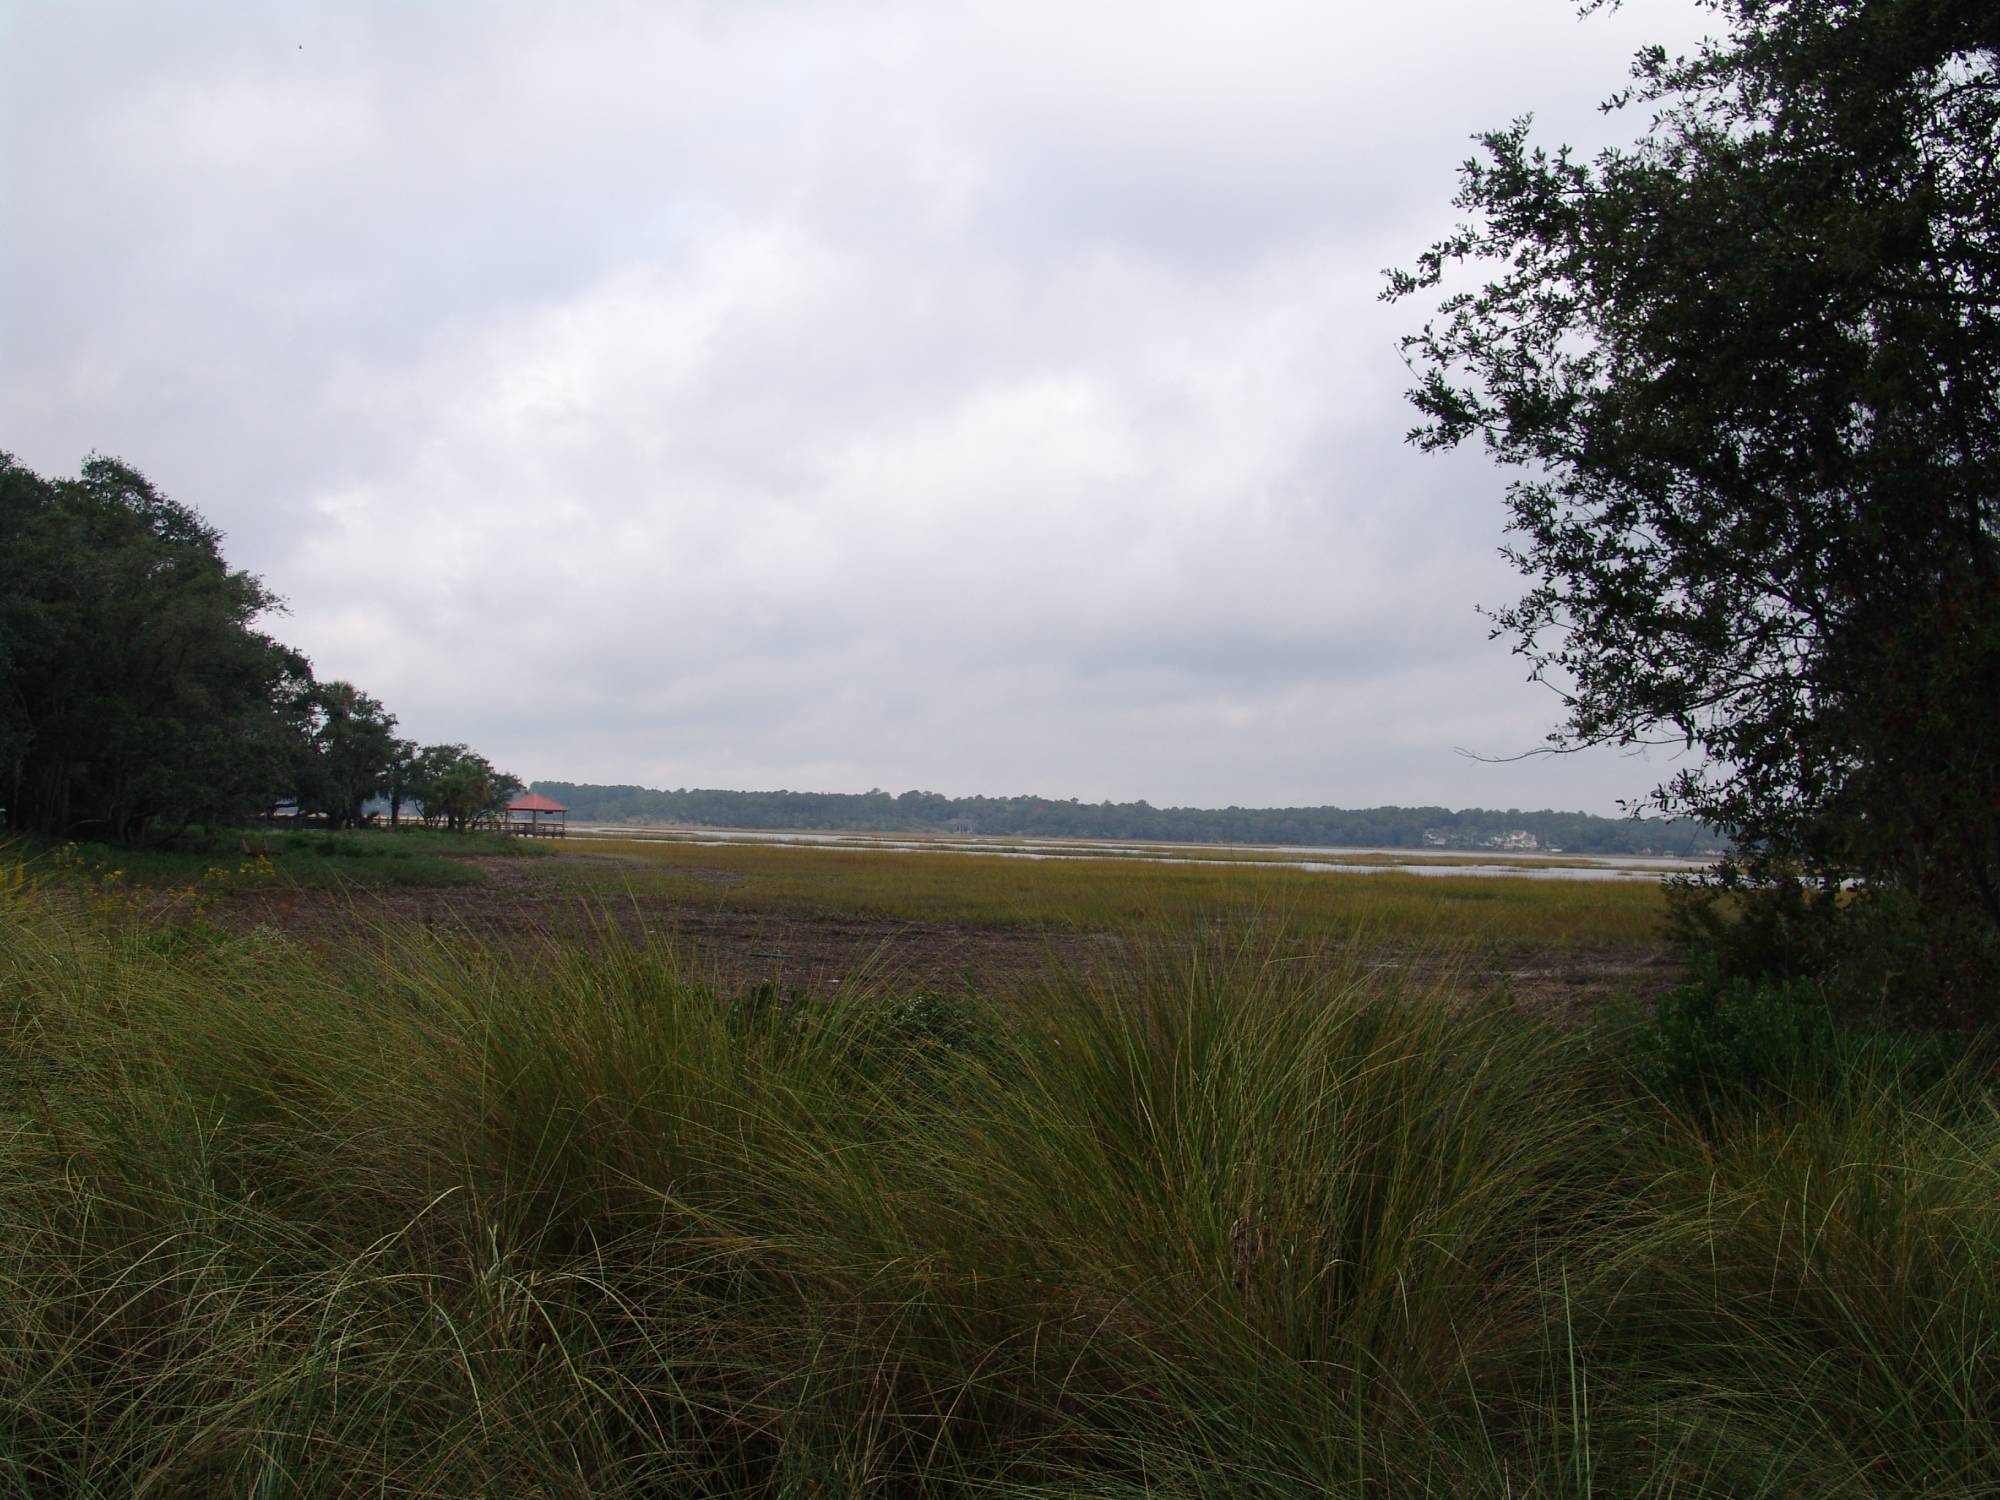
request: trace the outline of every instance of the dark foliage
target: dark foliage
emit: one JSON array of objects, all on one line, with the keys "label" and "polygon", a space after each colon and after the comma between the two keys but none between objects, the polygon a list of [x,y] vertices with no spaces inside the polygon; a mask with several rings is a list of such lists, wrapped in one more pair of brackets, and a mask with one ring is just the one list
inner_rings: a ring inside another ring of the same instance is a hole
[{"label": "dark foliage", "polygon": [[[2000,929],[2000,70],[2000,9],[1966,0],[1717,0],[1727,34],[1686,59],[1645,51],[1622,97],[1654,112],[1643,140],[1588,162],[1532,146],[1526,119],[1483,137],[1484,158],[1464,165],[1457,202],[1474,220],[1391,279],[1391,298],[1438,286],[1468,261],[1495,279],[1451,295],[1407,347],[1420,374],[1418,443],[1438,449],[1478,436],[1497,460],[1525,471],[1508,489],[1513,558],[1530,588],[1493,621],[1568,705],[1556,747],[1666,740],[1698,752],[1654,797],[1659,808],[1702,818],[1734,836],[1742,853],[1720,871],[1727,888],[1814,887],[1826,901],[1851,881],[1903,893],[1930,934]],[[1932,950],[1961,949],[1962,936],[1934,936]]]},{"label": "dark foliage", "polygon": [[0,792],[10,829],[58,833],[81,832],[120,840],[241,815],[287,791],[311,679],[307,662],[254,627],[276,601],[258,579],[225,564],[218,534],[189,509],[162,496],[138,471],[114,460],[93,457],[75,480],[46,481],[0,454],[0,633]]},{"label": "dark foliage", "polygon": [[1837,1071],[1837,1035],[1831,1011],[1816,985],[1804,980],[1726,978],[1713,958],[1700,963],[1687,981],[1661,998],[1651,1022],[1634,1039],[1635,1070],[1643,1083],[1662,1095],[1706,1108],[1825,1080]]},{"label": "dark foliage", "polygon": [[[192,509],[165,496],[136,468],[107,457],[88,458],[76,479],[47,480],[0,454],[0,800],[7,830],[53,836],[156,843],[239,822],[290,801],[335,829],[361,823],[367,800],[386,788],[422,799],[405,775],[416,756],[381,703],[347,682],[315,682],[309,662],[257,628],[280,603],[259,579],[226,563],[219,534]],[[426,750],[433,764],[475,765],[473,774],[424,784],[449,826],[460,829],[491,813],[518,784],[460,745]]]}]

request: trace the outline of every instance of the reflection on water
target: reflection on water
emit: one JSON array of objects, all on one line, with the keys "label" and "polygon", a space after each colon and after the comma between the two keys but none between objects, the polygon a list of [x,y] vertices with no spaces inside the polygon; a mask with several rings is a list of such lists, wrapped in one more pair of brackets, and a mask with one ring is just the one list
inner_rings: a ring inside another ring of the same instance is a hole
[{"label": "reflection on water", "polygon": [[[1507,877],[1574,880],[1657,880],[1664,873],[1702,869],[1705,861],[1667,856],[1577,854],[1469,857],[1442,851],[1373,848],[1335,849],[1305,846],[1136,844],[1065,839],[914,838],[846,832],[833,833],[674,829],[573,823],[568,831],[575,837],[673,843],[712,847],[780,846],[959,854],[1034,860],[1088,860],[1127,859],[1176,864],[1292,869],[1329,874],[1400,873],[1427,876]],[[1229,850],[1228,857],[1217,857],[1217,847]]]}]

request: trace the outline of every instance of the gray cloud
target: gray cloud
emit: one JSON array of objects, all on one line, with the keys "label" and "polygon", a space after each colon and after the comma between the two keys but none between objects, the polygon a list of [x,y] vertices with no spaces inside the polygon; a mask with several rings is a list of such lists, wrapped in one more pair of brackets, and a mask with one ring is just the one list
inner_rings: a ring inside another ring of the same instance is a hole
[{"label": "gray cloud", "polygon": [[1375,303],[1380,271],[1441,233],[1468,134],[1535,107],[1556,138],[1606,139],[1594,107],[1639,39],[1686,40],[1696,17],[1652,6],[1578,25],[1566,4],[930,6],[854,4],[18,7],[7,14],[0,443],[45,471],[69,471],[91,447],[130,458],[229,532],[232,554],[291,600],[276,632],[386,699],[416,736],[471,740],[520,773],[658,784],[1017,791],[1215,803],[1432,801],[1595,807],[1644,790],[1662,768],[1610,756],[1489,767],[1456,754],[1536,745],[1556,708],[1472,611],[1518,587],[1498,556],[1503,479],[1474,454],[1429,460],[1408,449],[1397,338],[1413,315]]}]

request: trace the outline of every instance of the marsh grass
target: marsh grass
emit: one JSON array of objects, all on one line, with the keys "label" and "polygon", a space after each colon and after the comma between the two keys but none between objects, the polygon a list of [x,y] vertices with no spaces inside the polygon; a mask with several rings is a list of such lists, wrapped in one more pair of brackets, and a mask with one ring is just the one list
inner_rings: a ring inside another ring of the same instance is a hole
[{"label": "marsh grass", "polygon": [[1319,863],[1371,866],[1392,860],[1398,865],[1491,867],[1497,862],[1526,869],[1597,869],[1620,856],[1562,853],[1522,853],[1498,850],[1450,850],[1426,846],[1392,849],[1198,843],[1093,837],[966,835],[925,832],[840,834],[817,831],[647,825],[579,825],[579,835],[592,841],[645,842],[681,847],[713,847],[718,839],[739,838],[747,845],[768,840],[767,846],[870,850],[897,847],[973,853],[1016,853],[1125,860],[1155,860],[1178,857],[1210,862],[1291,865],[1303,857]]},{"label": "marsh grass", "polygon": [[1364,929],[1389,940],[1423,943],[1470,941],[1489,946],[1641,945],[1659,942],[1665,907],[1654,882],[1320,873],[1256,865],[1198,865],[1130,859],[1044,861],[960,854],[791,847],[704,847],[654,841],[575,840],[561,851],[560,875],[573,886],[607,898],[628,890],[663,896],[689,906],[936,922],[1101,930],[1146,926],[1180,932],[1217,924],[1285,925],[1293,934],[1311,936],[1332,929]]},{"label": "marsh grass", "polygon": [[1091,984],[1052,974],[1032,1006],[863,993],[734,1007],[685,952],[604,942],[505,953],[387,929],[332,963],[265,929],[161,943],[156,928],[15,892],[0,911],[0,1492],[18,1495],[1409,1495],[1980,1494],[2000,1467],[1994,1327],[2000,1326],[2000,1121],[1970,1074],[1923,1087],[1863,1058],[1830,1090],[1694,1122],[1636,1088],[1607,1037],[1543,1027],[1448,977],[1437,953],[1404,971],[1291,961],[1256,932],[1159,942],[1131,971]]},{"label": "marsh grass", "polygon": [[269,883],[314,889],[468,886],[481,882],[479,870],[459,861],[464,856],[535,858],[548,852],[526,840],[488,833],[455,834],[418,828],[340,831],[224,831],[211,836],[191,835],[178,845],[151,847],[21,840],[0,844],[0,870],[16,871],[26,882],[88,888],[97,891],[211,888]]}]

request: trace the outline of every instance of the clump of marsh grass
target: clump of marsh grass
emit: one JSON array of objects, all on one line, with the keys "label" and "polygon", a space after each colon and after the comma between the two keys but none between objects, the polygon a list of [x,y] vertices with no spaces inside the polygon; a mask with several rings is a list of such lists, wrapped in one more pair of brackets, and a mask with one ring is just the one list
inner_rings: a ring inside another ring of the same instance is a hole
[{"label": "clump of marsh grass", "polygon": [[1010,1078],[976,1092],[950,1167],[989,1242],[1020,1247],[1024,1277],[1059,1291],[1090,1328],[1089,1380],[1069,1396],[1078,1416],[1155,1471],[1171,1456],[1190,1485],[1248,1492],[1338,1491],[1402,1472],[1412,1449],[1424,1451],[1440,1482],[1484,1461],[1468,1381],[1507,1380],[1539,1313],[1532,1269],[1540,1238],[1565,1233],[1561,1215],[1582,1186],[1593,1113],[1571,1084],[1564,1039],[1525,1024],[1499,1003],[1468,1006],[1446,980],[1359,969],[1327,955],[1280,955],[1253,937],[1231,946],[1161,947],[1135,973],[1092,989],[1060,984],[1029,1009]]},{"label": "clump of marsh grass", "polygon": [[1930,1093],[1857,1063],[1836,1098],[1769,1098],[1737,1115],[1683,1119],[1630,1084],[1607,1048],[1451,984],[1435,953],[1398,972],[1249,937],[1159,940],[1130,971],[1092,984],[1055,975],[1027,1004],[862,990],[833,999],[718,994],[686,953],[614,941],[503,952],[397,931],[327,961],[275,933],[162,932],[65,904],[15,899],[0,923],[0,1494],[477,1493],[740,1495],[1972,1493],[1994,1463],[1996,1123],[1974,1087]]},{"label": "clump of marsh grass", "polygon": [[1601,1242],[1591,1315],[1602,1320],[1607,1384],[1619,1382],[1635,1449],[1674,1457],[1673,1472],[1704,1474],[1718,1492],[1970,1496],[1988,1493],[2000,1463],[2000,1138],[2000,1119],[1989,1085],[1968,1064],[1939,1080],[1921,1051],[1885,1040],[1850,1043],[1839,1074],[1805,1076],[1791,1092],[1684,1117],[1674,1112],[1638,1117],[1621,1144],[1635,1183],[1627,1219]]}]

